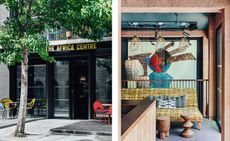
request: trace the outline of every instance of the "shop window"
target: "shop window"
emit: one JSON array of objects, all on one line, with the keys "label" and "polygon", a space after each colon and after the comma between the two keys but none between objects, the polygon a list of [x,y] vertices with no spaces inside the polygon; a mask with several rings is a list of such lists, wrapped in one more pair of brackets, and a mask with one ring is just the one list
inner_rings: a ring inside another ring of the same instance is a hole
[{"label": "shop window", "polygon": [[96,99],[104,103],[111,103],[112,99],[112,62],[111,57],[97,57],[96,60]]},{"label": "shop window", "polygon": [[[41,116],[45,116],[46,114],[46,88],[47,90],[46,81],[46,65],[30,65],[28,69],[28,103],[32,98],[36,98],[36,101],[33,110],[31,114]],[[20,101],[21,80],[21,66],[17,66],[17,93],[16,95],[17,101]]]},{"label": "shop window", "polygon": [[57,117],[69,117],[69,65],[68,61],[57,61],[55,65],[54,66],[54,116]]}]

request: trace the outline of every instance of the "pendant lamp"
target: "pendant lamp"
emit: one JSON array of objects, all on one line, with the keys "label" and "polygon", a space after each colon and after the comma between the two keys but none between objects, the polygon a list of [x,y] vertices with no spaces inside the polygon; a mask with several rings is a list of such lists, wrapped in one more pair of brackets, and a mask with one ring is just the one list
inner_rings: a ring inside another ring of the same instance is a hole
[{"label": "pendant lamp", "polygon": [[179,47],[180,51],[185,51],[190,45],[191,47],[191,45],[188,40],[184,37],[182,37],[179,44],[178,49]]},{"label": "pendant lamp", "polygon": [[140,45],[141,40],[139,38],[136,33],[136,30],[138,23],[134,22],[136,23],[133,23],[133,25],[135,29],[135,34],[132,39],[131,42],[130,46],[130,50],[133,51],[137,50]]},{"label": "pendant lamp", "polygon": [[165,43],[166,43],[164,38],[161,36],[160,35],[157,39],[156,44],[156,51],[165,47]]}]

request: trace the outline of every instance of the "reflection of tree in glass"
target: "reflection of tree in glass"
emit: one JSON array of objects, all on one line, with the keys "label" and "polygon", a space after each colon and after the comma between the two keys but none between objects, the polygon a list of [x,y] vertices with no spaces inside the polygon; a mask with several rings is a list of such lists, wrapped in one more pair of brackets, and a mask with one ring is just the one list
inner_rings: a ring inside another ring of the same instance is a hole
[{"label": "reflection of tree in glass", "polygon": [[43,82],[38,79],[36,80],[34,85],[37,86],[43,86]]},{"label": "reflection of tree in glass", "polygon": [[97,59],[96,63],[97,67],[101,67],[106,69],[108,72],[109,73],[111,74],[112,70],[112,60],[110,59]]}]

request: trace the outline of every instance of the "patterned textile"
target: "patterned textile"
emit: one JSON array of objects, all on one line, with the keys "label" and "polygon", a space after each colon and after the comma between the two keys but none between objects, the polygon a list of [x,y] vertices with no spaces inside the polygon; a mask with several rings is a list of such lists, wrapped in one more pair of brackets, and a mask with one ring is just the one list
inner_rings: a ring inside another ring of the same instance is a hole
[{"label": "patterned textile", "polygon": [[123,88],[121,91],[123,101],[124,100],[142,100],[149,96],[181,96],[185,95],[186,105],[186,107],[198,107],[197,94],[197,93],[196,89],[190,88],[135,88],[131,89]]},{"label": "patterned textile", "polygon": [[136,88],[132,89],[122,89],[121,93],[122,95],[122,100],[142,100],[146,98],[146,97],[153,96],[155,97],[160,96],[171,96],[176,97],[181,96],[185,96],[185,102],[186,100],[185,107],[186,108],[157,108],[157,116],[166,115],[170,116],[171,120],[173,121],[182,120],[180,121],[184,120],[180,117],[183,112],[190,112],[194,113],[193,116],[192,120],[195,121],[202,121],[203,117],[198,108],[197,93],[196,89],[190,88],[141,88]]},{"label": "patterned textile", "polygon": [[157,108],[175,108],[175,106],[176,100],[174,99],[169,100],[165,99],[160,99],[158,100],[157,98]]}]

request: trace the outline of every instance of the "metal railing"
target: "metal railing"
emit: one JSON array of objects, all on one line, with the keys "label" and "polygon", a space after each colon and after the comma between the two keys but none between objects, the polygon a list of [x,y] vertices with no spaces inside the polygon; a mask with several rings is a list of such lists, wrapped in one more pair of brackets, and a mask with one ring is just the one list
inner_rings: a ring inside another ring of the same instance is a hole
[{"label": "metal railing", "polygon": [[135,88],[172,88],[191,89],[196,89],[197,91],[197,96],[199,109],[203,115],[206,115],[206,108],[208,104],[209,86],[209,80],[207,79],[175,79],[173,80],[122,80],[122,88],[126,88],[130,89]]}]

